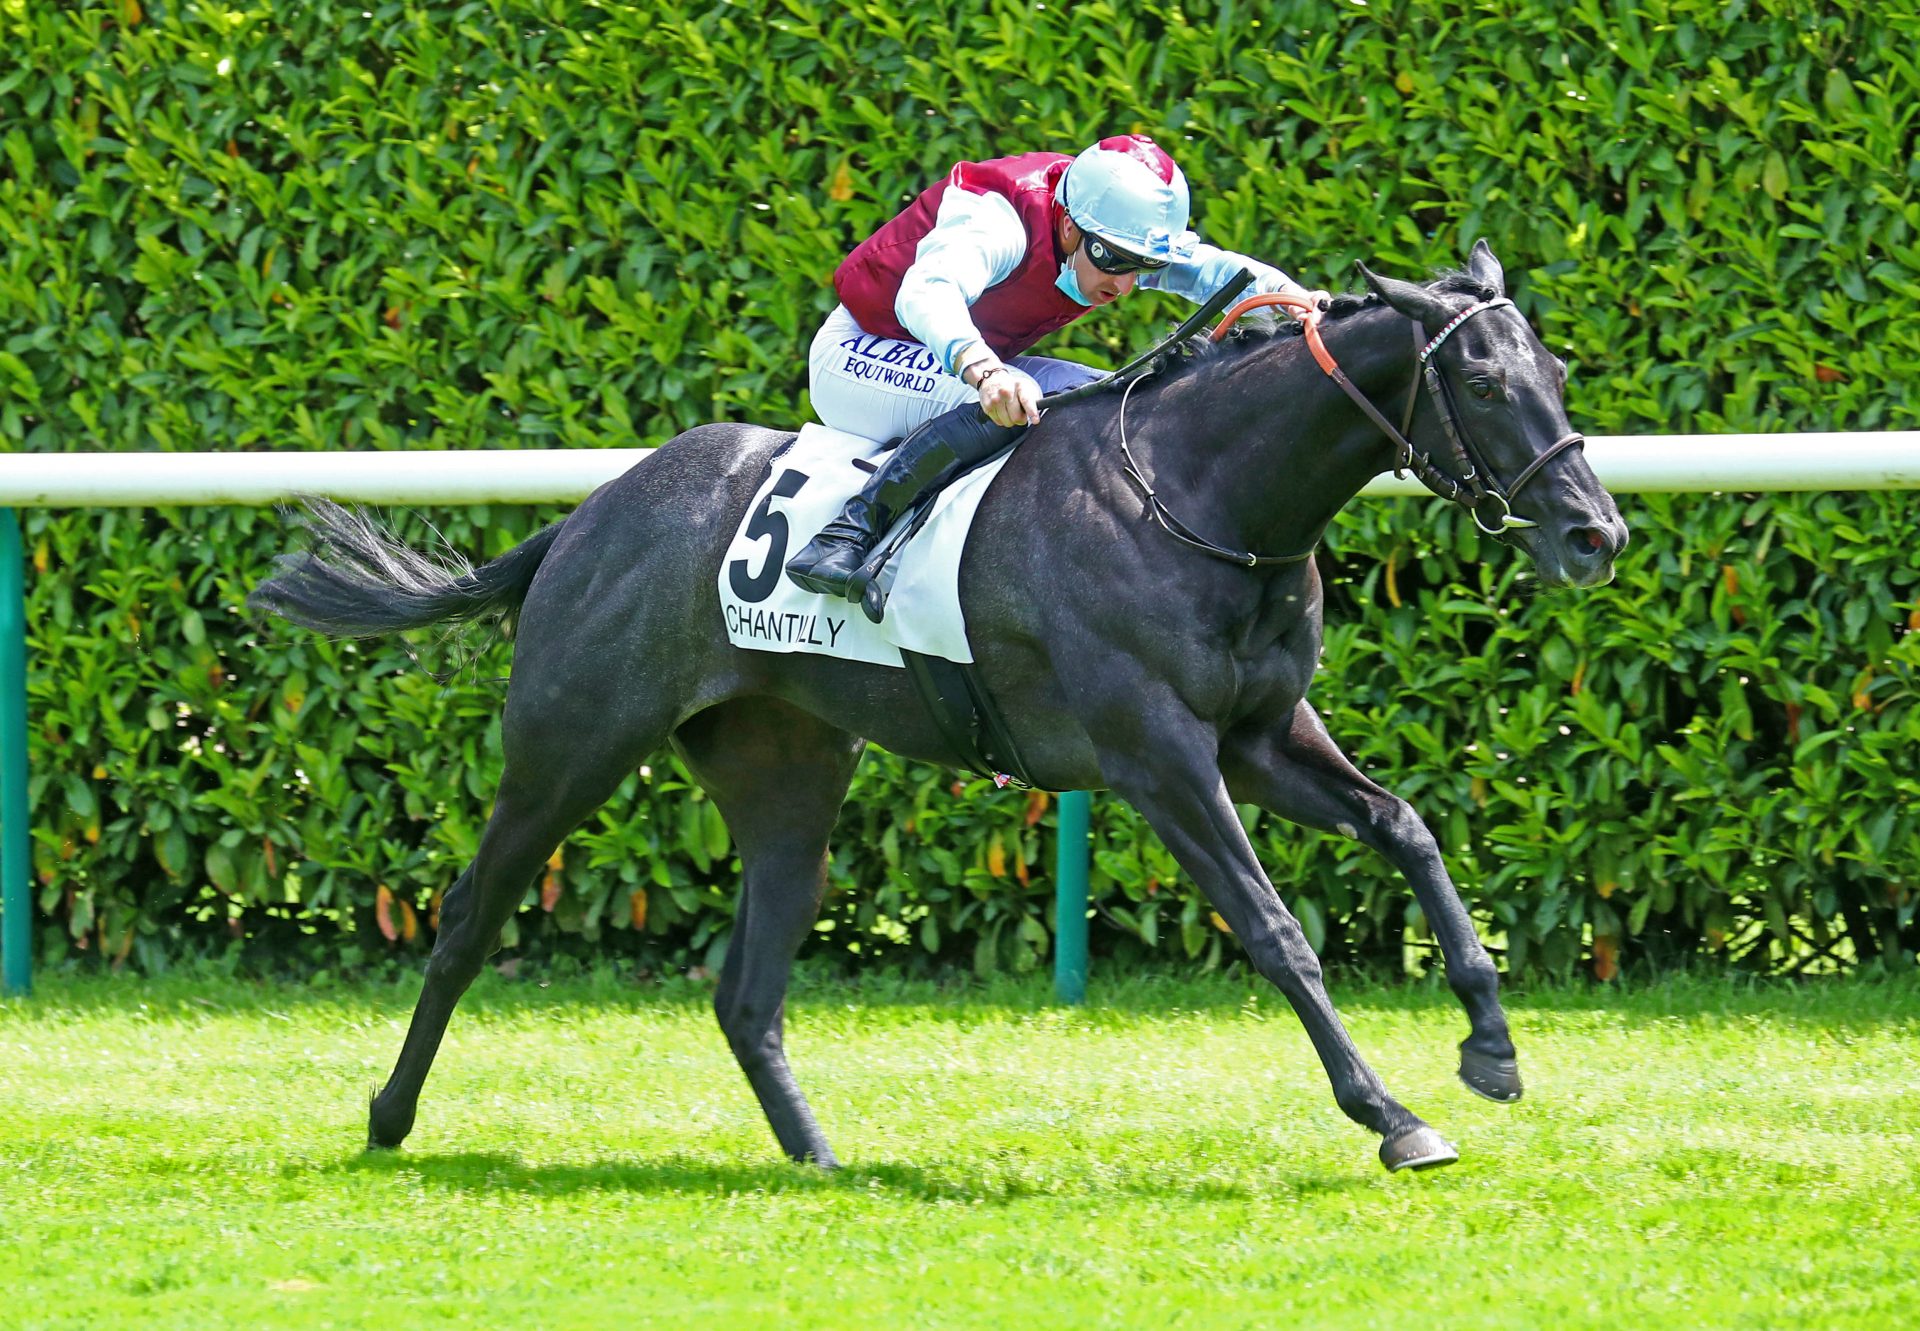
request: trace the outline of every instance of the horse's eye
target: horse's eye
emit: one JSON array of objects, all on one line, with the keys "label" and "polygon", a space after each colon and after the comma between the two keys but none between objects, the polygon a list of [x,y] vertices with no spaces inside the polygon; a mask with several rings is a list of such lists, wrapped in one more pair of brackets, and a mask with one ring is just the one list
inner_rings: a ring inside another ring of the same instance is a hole
[{"label": "horse's eye", "polygon": [[1482,399],[1490,398],[1494,391],[1494,385],[1491,379],[1484,376],[1476,376],[1468,380],[1468,386],[1473,395]]}]

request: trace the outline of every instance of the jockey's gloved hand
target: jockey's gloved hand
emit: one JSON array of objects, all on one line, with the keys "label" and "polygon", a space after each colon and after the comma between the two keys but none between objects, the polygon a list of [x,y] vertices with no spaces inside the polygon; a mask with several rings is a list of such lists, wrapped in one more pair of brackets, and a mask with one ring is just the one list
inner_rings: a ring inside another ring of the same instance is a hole
[{"label": "jockey's gloved hand", "polygon": [[976,368],[969,366],[966,377],[978,388],[982,409],[995,424],[1005,427],[1036,424],[1040,419],[1039,402],[1043,394],[1036,380],[1025,372],[1002,363],[992,362]]}]

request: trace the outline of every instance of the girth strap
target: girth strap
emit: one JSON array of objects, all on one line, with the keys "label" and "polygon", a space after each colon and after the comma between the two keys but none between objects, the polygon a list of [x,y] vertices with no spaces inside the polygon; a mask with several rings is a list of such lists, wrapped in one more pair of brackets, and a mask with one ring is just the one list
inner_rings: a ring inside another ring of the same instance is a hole
[{"label": "girth strap", "polygon": [[979,674],[977,665],[960,663],[904,649],[900,652],[910,678],[937,729],[969,770],[993,778],[998,785],[1014,784],[1023,788],[1035,787],[1007,725]]}]

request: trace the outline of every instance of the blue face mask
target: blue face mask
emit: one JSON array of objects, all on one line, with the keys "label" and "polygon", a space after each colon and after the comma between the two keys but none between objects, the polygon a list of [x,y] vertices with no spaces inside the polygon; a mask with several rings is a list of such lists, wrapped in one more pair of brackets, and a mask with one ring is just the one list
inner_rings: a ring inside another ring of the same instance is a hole
[{"label": "blue face mask", "polygon": [[1056,287],[1079,305],[1091,307],[1092,303],[1083,293],[1078,281],[1073,262],[1073,256],[1069,255],[1062,263],[1060,273],[1056,280]]}]

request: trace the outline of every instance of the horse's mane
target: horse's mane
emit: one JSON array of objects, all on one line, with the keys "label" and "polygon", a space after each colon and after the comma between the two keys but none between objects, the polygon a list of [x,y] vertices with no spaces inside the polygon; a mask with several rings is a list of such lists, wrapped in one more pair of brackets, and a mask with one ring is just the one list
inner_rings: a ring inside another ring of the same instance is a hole
[{"label": "horse's mane", "polygon": [[[1146,388],[1154,379],[1178,377],[1183,370],[1195,368],[1279,339],[1296,339],[1304,336],[1299,322],[1271,305],[1248,313],[1237,320],[1224,341],[1217,343],[1202,336],[1166,353],[1157,361],[1151,377],[1140,385]],[[1426,285],[1434,293],[1468,296],[1480,300],[1492,299],[1500,293],[1463,270],[1448,269],[1438,272]],[[1322,316],[1323,322],[1335,322],[1386,304],[1373,292],[1349,292],[1335,295]]]}]

